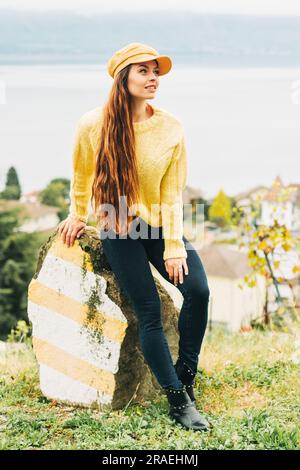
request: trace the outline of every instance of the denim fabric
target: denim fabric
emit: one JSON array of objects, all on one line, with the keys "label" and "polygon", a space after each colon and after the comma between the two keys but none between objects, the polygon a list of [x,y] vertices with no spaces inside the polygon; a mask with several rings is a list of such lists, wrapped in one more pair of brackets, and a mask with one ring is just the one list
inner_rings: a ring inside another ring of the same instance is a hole
[{"label": "denim fabric", "polygon": [[[167,281],[172,282],[165,268],[163,257],[164,246],[163,231],[162,227],[152,227],[139,217],[135,219],[134,232],[140,232],[139,236],[130,229],[133,237],[115,234],[112,230],[106,231],[100,230],[99,234],[102,241],[103,250],[120,286],[131,303],[138,320],[140,345],[145,359],[160,385],[164,388],[171,387],[178,389],[182,387],[182,383],[177,376],[162,325],[160,300],[150,267],[149,261]],[[183,285],[178,282],[177,287],[182,294],[184,299],[179,316],[178,327],[180,336],[179,343],[179,355],[195,373],[196,372],[201,347],[207,324],[208,314],[208,303],[210,293],[204,268],[197,252],[188,240],[183,235],[183,239],[187,252],[188,275],[183,271]]]}]

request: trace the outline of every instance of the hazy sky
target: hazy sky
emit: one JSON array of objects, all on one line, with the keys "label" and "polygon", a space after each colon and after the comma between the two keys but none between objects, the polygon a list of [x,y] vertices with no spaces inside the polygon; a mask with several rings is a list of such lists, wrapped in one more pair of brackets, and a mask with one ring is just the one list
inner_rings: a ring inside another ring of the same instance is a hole
[{"label": "hazy sky", "polygon": [[177,10],[218,13],[234,13],[247,14],[270,15],[300,15],[300,4],[299,0],[201,0],[163,0],[153,0],[141,2],[141,0],[111,0],[107,1],[91,0],[9,0],[0,0],[0,7],[7,7],[19,9],[51,10],[56,9],[63,10],[78,11],[82,13],[99,12],[121,11],[125,10],[129,11],[162,10],[168,10],[173,11]]}]

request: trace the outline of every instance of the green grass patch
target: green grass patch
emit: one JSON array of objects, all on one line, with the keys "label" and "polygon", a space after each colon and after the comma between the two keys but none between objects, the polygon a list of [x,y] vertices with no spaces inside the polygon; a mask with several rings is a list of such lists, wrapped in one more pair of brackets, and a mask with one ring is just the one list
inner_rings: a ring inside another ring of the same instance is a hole
[{"label": "green grass patch", "polygon": [[64,405],[44,397],[39,388],[38,367],[32,350],[29,346],[22,351],[12,351],[1,356],[0,369],[0,449],[108,449],[182,449],[268,449],[300,449],[300,367],[290,359],[299,332],[295,330],[293,335],[275,332],[257,332],[229,334],[216,329],[206,335],[195,386],[198,410],[213,424],[213,430],[204,433],[185,430],[168,418],[168,403],[164,394],[157,400],[146,405],[132,404],[121,410],[107,412]]}]

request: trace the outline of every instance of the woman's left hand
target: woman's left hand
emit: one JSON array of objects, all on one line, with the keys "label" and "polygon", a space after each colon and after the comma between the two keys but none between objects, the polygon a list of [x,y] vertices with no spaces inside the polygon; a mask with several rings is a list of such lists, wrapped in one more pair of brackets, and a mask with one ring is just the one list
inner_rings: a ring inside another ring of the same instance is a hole
[{"label": "woman's left hand", "polygon": [[169,274],[169,278],[171,281],[174,280],[174,285],[177,286],[178,282],[178,278],[181,285],[183,282],[183,268],[186,275],[188,275],[188,267],[186,262],[186,258],[180,258],[176,257],[178,258],[170,258],[166,260],[165,259],[165,264],[166,270]]}]

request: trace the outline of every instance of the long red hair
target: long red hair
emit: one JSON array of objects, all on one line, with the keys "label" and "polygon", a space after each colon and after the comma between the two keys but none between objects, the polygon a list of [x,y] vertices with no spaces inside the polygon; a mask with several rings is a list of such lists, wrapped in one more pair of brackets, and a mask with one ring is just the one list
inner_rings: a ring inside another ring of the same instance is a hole
[{"label": "long red hair", "polygon": [[111,228],[112,221],[106,214],[103,205],[108,204],[113,205],[116,218],[114,223],[116,233],[127,233],[129,224],[133,220],[134,215],[127,214],[125,218],[121,218],[121,224],[119,218],[121,209],[123,215],[123,199],[120,207],[120,197],[126,197],[126,203],[128,207],[134,206],[138,201],[140,191],[136,156],[135,151],[135,138],[132,117],[131,95],[128,90],[127,81],[131,64],[120,71],[115,78],[107,101],[103,109],[98,151],[91,197],[92,205],[97,221],[101,228]]}]

